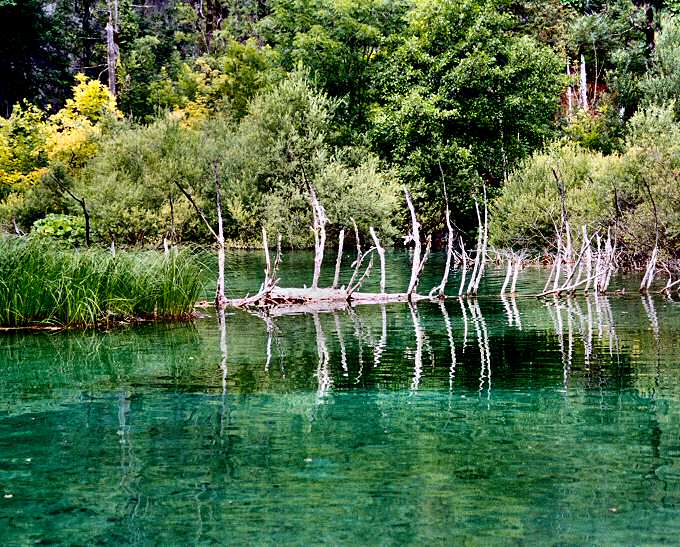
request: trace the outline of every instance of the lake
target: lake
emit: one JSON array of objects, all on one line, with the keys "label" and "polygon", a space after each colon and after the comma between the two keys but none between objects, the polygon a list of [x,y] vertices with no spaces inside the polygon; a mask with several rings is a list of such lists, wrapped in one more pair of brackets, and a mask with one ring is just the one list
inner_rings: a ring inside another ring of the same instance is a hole
[{"label": "lake", "polygon": [[[143,325],[106,331],[0,334],[0,543],[5,544],[244,544],[442,544],[674,544],[680,536],[680,303],[661,296],[639,297],[632,278],[616,278],[611,288],[628,287],[626,295],[541,301],[527,296],[501,299],[497,295],[504,270],[490,270],[477,300],[361,307],[332,314],[281,317],[270,321],[242,312],[228,314],[224,333],[212,315],[188,324]],[[229,254],[229,296],[256,292],[262,277],[262,258],[246,252]],[[310,254],[291,253],[281,266],[285,284],[311,282]],[[407,254],[389,254],[388,284],[392,291],[405,288],[409,274]],[[520,293],[537,293],[547,272],[527,268],[520,277]],[[438,282],[443,258],[436,255],[426,269],[421,293]],[[453,273],[449,292],[455,292],[459,273]]]}]

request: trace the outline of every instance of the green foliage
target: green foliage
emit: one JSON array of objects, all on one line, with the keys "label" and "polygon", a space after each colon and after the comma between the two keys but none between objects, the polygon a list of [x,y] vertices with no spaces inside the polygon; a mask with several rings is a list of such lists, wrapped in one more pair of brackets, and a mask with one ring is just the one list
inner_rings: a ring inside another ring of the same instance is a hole
[{"label": "green foliage", "polygon": [[85,243],[85,224],[83,218],[71,215],[57,214],[49,214],[44,218],[34,222],[31,233],[40,238],[48,238],[60,241],[71,247]]},{"label": "green foliage", "polygon": [[516,1],[510,0],[507,4],[508,9],[513,15],[516,21],[514,25],[516,32],[525,34],[535,37],[541,42],[550,46],[559,53],[565,52],[568,46],[569,38],[569,31],[578,13],[570,3],[564,0],[520,0]]},{"label": "green foliage", "polygon": [[652,107],[640,111],[630,120],[628,133],[622,153],[607,156],[570,144],[556,144],[524,161],[512,175],[493,205],[492,232],[494,244],[501,246],[518,245],[541,249],[550,243],[560,222],[560,203],[553,170],[562,178],[567,191],[567,209],[572,227],[578,230],[581,225],[587,225],[591,232],[614,224],[622,252],[633,260],[647,256],[655,244],[657,228],[662,251],[668,256],[676,256],[680,250],[680,188],[677,181],[680,170],[680,125],[674,120],[673,105],[663,107]]},{"label": "green foliage", "polygon": [[408,12],[409,32],[381,53],[380,66],[381,105],[374,109],[370,138],[375,151],[399,168],[403,178],[415,191],[419,209],[427,209],[425,219],[427,229],[437,228],[442,219],[443,199],[440,184],[440,164],[445,172],[453,199],[454,218],[471,218],[473,188],[479,188],[479,177],[493,183],[501,180],[513,164],[552,136],[554,129],[553,121],[559,105],[559,96],[564,84],[561,63],[552,51],[529,37],[512,34],[512,17],[499,11],[497,3],[466,0],[462,2],[420,1]]},{"label": "green foliage", "polygon": [[599,153],[588,151],[572,144],[556,144],[523,161],[504,186],[501,194],[494,202],[492,208],[491,240],[495,246],[542,249],[551,244],[555,234],[555,228],[561,225],[561,210],[559,194],[555,173],[565,185],[567,196],[567,211],[572,226],[577,230],[586,223],[591,231],[605,227],[614,216],[614,183],[619,172],[616,157],[606,157]]},{"label": "green foliage", "polygon": [[105,242],[114,237],[117,241],[132,244],[159,244],[164,235],[172,235],[183,240],[195,234],[199,224],[189,206],[184,200],[175,185],[175,179],[185,185],[200,185],[209,176],[207,150],[202,137],[197,131],[181,125],[177,119],[166,118],[147,126],[121,132],[103,144],[100,153],[89,163],[78,181],[76,189],[86,200],[90,207],[95,234]]},{"label": "green foliage", "polygon": [[48,0],[22,0],[0,2],[0,115],[9,116],[15,104],[23,100],[42,105],[59,102],[67,91],[71,81],[69,70],[68,42],[66,38],[68,25],[61,18],[61,11],[55,8],[56,3]]},{"label": "green foliage", "polygon": [[663,107],[653,106],[637,112],[630,122],[626,153],[622,158],[621,195],[623,214],[623,238],[628,247],[640,254],[651,251],[654,245],[658,226],[661,249],[671,256],[677,256],[680,251],[680,186],[677,181],[680,171],[680,125],[673,119],[673,103]]},{"label": "green foliage", "polygon": [[394,234],[393,219],[399,193],[394,173],[383,168],[375,157],[358,148],[333,146],[333,114],[336,103],[311,85],[304,72],[295,72],[251,101],[247,115],[238,123],[221,118],[207,120],[171,115],[146,126],[120,132],[105,143],[81,175],[75,189],[89,204],[95,233],[102,241],[112,237],[127,244],[158,244],[166,234],[182,240],[208,237],[207,230],[177,185],[189,191],[210,222],[215,226],[215,172],[222,183],[225,236],[235,244],[251,246],[259,244],[262,224],[273,234],[283,233],[287,245],[302,246],[311,243],[311,208],[308,201],[308,184],[314,185],[328,212],[330,233],[351,226],[351,217],[355,218],[364,235],[372,224],[388,239]]},{"label": "green foliage", "polygon": [[569,119],[564,129],[565,134],[570,140],[584,148],[606,154],[611,154],[622,149],[625,129],[624,121],[616,110],[614,103],[610,95],[606,95],[602,100],[597,111],[593,112],[587,112],[580,109]]},{"label": "green foliage", "polygon": [[[680,94],[680,25],[674,17],[665,17],[662,23],[662,29],[658,36],[656,47],[652,58],[653,63],[652,68],[641,83],[641,88],[645,98],[644,103],[648,105],[653,104],[662,104],[676,99]],[[675,107],[675,116],[680,119],[680,102],[676,102]]]},{"label": "green foliage", "polygon": [[58,162],[67,167],[71,173],[83,167],[88,160],[96,154],[100,142],[109,128],[121,115],[117,108],[116,100],[105,86],[98,81],[89,79],[82,74],[77,74],[76,83],[72,90],[74,96],[66,101],[65,106],[52,116],[45,128],[47,136],[45,146],[50,162]]},{"label": "green foliage", "polygon": [[[312,180],[320,201],[325,209],[330,225],[327,229],[329,237],[334,237],[343,227],[349,235],[352,217],[356,222],[363,238],[369,237],[369,226],[374,226],[384,242],[390,242],[397,234],[393,220],[393,215],[399,204],[399,188],[394,182],[393,174],[380,169],[376,160],[369,157],[356,168],[348,167],[336,158],[332,159]],[[310,227],[312,223],[309,193],[299,185],[291,184],[280,188],[265,200],[264,217],[269,233],[281,233],[288,244],[299,247],[310,246],[312,238]]]},{"label": "green foliage", "polygon": [[107,251],[95,248],[83,251],[64,250],[43,239],[11,238],[0,238],[0,325],[14,327],[33,325],[40,323],[68,326],[94,326],[120,320],[131,320],[149,318],[189,318],[202,289],[202,267],[190,252],[173,250],[168,256],[154,252],[118,253],[114,257]]},{"label": "green foliage", "polygon": [[411,2],[407,0],[319,0],[312,2],[305,0],[273,0],[272,5],[272,14],[260,24],[263,34],[280,54],[280,64],[287,70],[292,70],[302,65],[307,68],[318,85],[332,98],[339,99],[337,114],[346,141],[366,126],[368,109],[373,99],[372,78],[374,59],[389,37],[401,31],[404,26],[403,16]]},{"label": "green foliage", "polygon": [[[163,237],[205,241],[211,236],[177,186],[188,188],[211,221],[215,218],[215,176],[222,184],[226,237],[234,244],[251,246],[259,242],[261,225],[285,234],[287,244],[302,246],[311,242],[308,185],[314,184],[331,217],[330,236],[355,218],[364,234],[372,222],[388,240],[406,219],[399,183],[411,189],[426,232],[443,231],[443,182],[457,227],[470,233],[476,224],[474,205],[484,186],[491,197],[508,181],[498,207],[508,192],[534,192],[549,160],[561,164],[574,190],[594,208],[589,221],[601,226],[608,214],[602,200],[616,188],[622,217],[634,210],[649,231],[649,212],[644,208],[647,177],[668,181],[675,164],[665,135],[644,147],[633,141],[654,132],[640,125],[667,123],[653,108],[669,106],[680,92],[678,1],[598,0],[246,0],[119,2],[117,97],[110,96],[105,82],[107,5],[105,0],[0,1],[0,100],[5,118],[0,118],[0,225],[6,230],[29,227],[49,214],[82,216],[81,197],[91,211],[95,239],[156,246]],[[576,86],[582,57],[585,61],[589,108],[566,115],[566,85]],[[552,222],[526,203],[540,227],[529,236],[521,218],[506,238],[535,242]],[[664,211],[664,237],[670,246],[674,236],[671,211]],[[589,216],[574,203],[576,219]],[[620,181],[606,175],[607,168],[620,173]],[[573,143],[548,145],[560,136]],[[675,119],[680,118],[680,102],[675,102]],[[577,163],[592,175],[581,175]]]},{"label": "green foliage", "polygon": [[11,191],[19,191],[29,187],[37,182],[44,172],[47,164],[45,121],[44,113],[36,107],[25,102],[15,106],[9,119],[0,117],[0,200]]},{"label": "green foliage", "polygon": [[240,119],[247,111],[249,102],[257,92],[267,87],[281,76],[274,64],[275,56],[272,50],[267,47],[261,48],[252,40],[243,43],[227,38],[219,42],[220,47],[211,53],[198,58],[191,64],[183,63],[174,79],[162,78],[150,85],[148,100],[154,100],[156,105],[166,108],[184,110],[193,116],[205,119],[215,112],[226,113],[236,119]]},{"label": "green foliage", "polygon": [[333,114],[336,103],[325,94],[314,89],[304,73],[296,71],[272,89],[256,98],[251,105],[250,111],[240,124],[236,137],[232,166],[233,178],[241,185],[238,192],[230,197],[229,208],[232,217],[237,218],[247,211],[253,211],[254,217],[244,225],[253,227],[250,237],[257,238],[257,218],[262,214],[271,233],[279,231],[285,235],[287,243],[297,246],[310,244],[311,209],[308,196],[308,183],[315,187],[333,225],[330,233],[351,225],[351,216],[355,217],[365,235],[371,222],[388,238],[394,233],[392,224],[398,191],[394,174],[381,168],[376,158],[362,150],[352,147],[333,146]]}]

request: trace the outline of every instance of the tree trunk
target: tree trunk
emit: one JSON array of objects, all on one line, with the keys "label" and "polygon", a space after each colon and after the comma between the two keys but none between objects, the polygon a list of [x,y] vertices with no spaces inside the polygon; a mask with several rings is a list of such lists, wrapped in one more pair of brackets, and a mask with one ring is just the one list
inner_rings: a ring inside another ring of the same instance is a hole
[{"label": "tree trunk", "polygon": [[[571,82],[567,88],[567,115],[569,118],[572,116],[573,108],[573,88]],[[572,75],[571,73],[570,60],[567,60],[566,73],[570,81]]]},{"label": "tree trunk", "polygon": [[223,310],[226,304],[225,289],[225,245],[223,228],[222,207],[222,203],[221,180],[215,166],[216,205],[217,209],[217,219],[218,229],[217,233],[218,253],[218,279],[215,305],[218,310]]},{"label": "tree trunk", "polygon": [[580,60],[580,94],[581,106],[584,110],[588,110],[587,84],[587,78],[585,57],[581,53]]},{"label": "tree trunk", "polygon": [[86,245],[88,248],[91,244],[91,234],[90,215],[86,205],[85,199],[83,198],[80,203],[83,211],[85,222],[85,233]]},{"label": "tree trunk", "polygon": [[503,296],[507,287],[510,282],[511,277],[513,269],[512,264],[512,259],[510,254],[507,259],[507,264],[506,275],[500,291],[500,295]]},{"label": "tree trunk", "polygon": [[371,225],[370,229],[370,233],[372,237],[377,251],[379,256],[380,262],[381,273],[380,282],[380,293],[383,294],[385,293],[386,279],[385,252],[384,247],[382,247],[375,231]]},{"label": "tree trunk", "polygon": [[324,255],[325,242],[326,238],[325,226],[328,220],[324,209],[319,202],[313,187],[309,184],[309,192],[312,205],[313,219],[313,224],[312,229],[314,233],[315,251],[314,268],[312,284],[312,288],[317,289]]},{"label": "tree trunk", "polygon": [[338,252],[336,262],[334,278],[332,288],[337,288],[339,284],[340,280],[340,274],[344,242],[344,229],[341,229],[339,236],[338,247]]},{"label": "tree trunk", "polygon": [[405,197],[411,218],[412,232],[406,237],[406,242],[413,240],[415,246],[414,248],[412,260],[412,270],[407,292],[410,295],[414,293],[418,283],[418,278],[421,260],[422,247],[419,229],[420,227],[412,201],[411,196],[407,188],[404,186]]},{"label": "tree trunk", "polygon": [[119,56],[118,35],[118,22],[119,18],[118,7],[118,0],[107,0],[109,14],[106,29],[107,55],[108,81],[109,92],[115,97],[117,93],[116,80],[116,72]]}]

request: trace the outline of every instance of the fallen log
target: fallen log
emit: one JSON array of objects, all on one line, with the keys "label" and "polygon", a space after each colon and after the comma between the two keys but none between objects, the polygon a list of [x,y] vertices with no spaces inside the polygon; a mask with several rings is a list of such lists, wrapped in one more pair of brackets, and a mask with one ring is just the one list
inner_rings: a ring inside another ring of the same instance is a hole
[{"label": "fallen log", "polygon": [[285,288],[277,287],[265,295],[261,294],[250,297],[227,300],[227,306],[238,308],[272,308],[287,307],[291,308],[304,307],[316,309],[317,305],[323,308],[340,309],[350,305],[375,304],[430,300],[429,296],[416,294],[402,293],[373,293],[349,292],[345,289],[319,288]]},{"label": "fallen log", "polygon": [[[313,214],[312,230],[315,236],[315,254],[313,282],[311,287],[295,288],[278,287],[278,268],[281,262],[279,236],[276,259],[272,265],[269,253],[266,230],[263,229],[263,244],[265,255],[265,281],[255,295],[226,300],[225,305],[234,308],[243,308],[251,310],[264,310],[275,315],[284,315],[300,313],[317,313],[323,311],[336,311],[354,305],[405,302],[415,302],[430,299],[430,297],[417,294],[416,289],[429,254],[431,245],[431,239],[428,235],[423,251],[419,231],[420,226],[409,191],[404,188],[406,202],[410,212],[412,221],[411,232],[406,239],[415,245],[412,263],[412,270],[407,291],[402,293],[385,293],[386,278],[385,251],[374,228],[370,226],[370,234],[375,245],[363,253],[357,223],[352,219],[357,249],[357,258],[352,265],[353,272],[348,283],[338,288],[340,281],[340,267],[344,236],[344,230],[340,231],[338,254],[332,288],[324,288],[318,286],[326,236],[325,231],[326,218],[324,209],[318,199],[313,187],[308,185]],[[374,251],[378,254],[380,261],[380,293],[363,293],[359,291],[363,283],[370,275],[372,268]],[[367,258],[368,264],[362,274],[361,269]],[[440,293],[444,293],[442,284]]]}]

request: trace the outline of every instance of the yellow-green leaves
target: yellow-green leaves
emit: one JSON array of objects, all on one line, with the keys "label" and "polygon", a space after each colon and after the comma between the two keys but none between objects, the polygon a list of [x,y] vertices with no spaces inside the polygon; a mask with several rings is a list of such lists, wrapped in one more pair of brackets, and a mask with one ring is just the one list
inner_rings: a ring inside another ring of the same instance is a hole
[{"label": "yellow-green leaves", "polygon": [[49,118],[46,128],[46,152],[50,162],[60,162],[73,170],[82,168],[86,161],[96,154],[102,133],[101,123],[107,120],[121,118],[122,114],[117,109],[115,99],[106,87],[98,81],[89,79],[80,73],[76,78],[77,83],[73,89],[73,98],[67,100],[64,108]]}]

